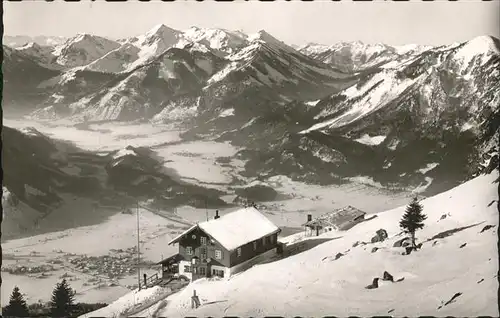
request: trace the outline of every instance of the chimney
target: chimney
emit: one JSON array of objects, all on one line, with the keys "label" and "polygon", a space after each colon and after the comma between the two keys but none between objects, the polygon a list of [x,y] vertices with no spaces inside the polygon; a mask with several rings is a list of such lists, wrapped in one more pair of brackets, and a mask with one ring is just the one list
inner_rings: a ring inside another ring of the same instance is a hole
[{"label": "chimney", "polygon": [[307,216],[307,222],[312,221],[312,216],[313,215],[309,214]]},{"label": "chimney", "polygon": [[214,212],[216,213],[214,219],[218,219],[220,216],[219,215],[219,211],[217,210]]}]

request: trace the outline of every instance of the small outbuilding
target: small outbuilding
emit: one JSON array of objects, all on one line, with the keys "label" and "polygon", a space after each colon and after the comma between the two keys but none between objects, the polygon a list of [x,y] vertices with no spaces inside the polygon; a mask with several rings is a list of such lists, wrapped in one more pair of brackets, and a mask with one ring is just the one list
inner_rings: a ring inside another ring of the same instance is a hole
[{"label": "small outbuilding", "polygon": [[333,230],[337,230],[344,231],[349,229],[360,222],[364,221],[365,212],[351,206],[347,206],[324,214],[312,220],[312,215],[309,214],[307,221],[304,225],[306,229],[306,235],[312,235],[315,231],[316,236],[322,233]]}]

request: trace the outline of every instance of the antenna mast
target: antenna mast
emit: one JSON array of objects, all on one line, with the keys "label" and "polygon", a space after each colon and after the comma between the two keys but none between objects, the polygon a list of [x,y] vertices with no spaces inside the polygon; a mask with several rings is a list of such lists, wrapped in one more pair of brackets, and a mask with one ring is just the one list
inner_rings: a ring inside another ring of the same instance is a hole
[{"label": "antenna mast", "polygon": [[138,281],[138,288],[139,290],[141,289],[140,282],[141,284],[140,269],[140,248],[139,250],[140,241],[139,232],[140,234],[139,227],[139,202],[137,201],[137,243],[137,263]]}]

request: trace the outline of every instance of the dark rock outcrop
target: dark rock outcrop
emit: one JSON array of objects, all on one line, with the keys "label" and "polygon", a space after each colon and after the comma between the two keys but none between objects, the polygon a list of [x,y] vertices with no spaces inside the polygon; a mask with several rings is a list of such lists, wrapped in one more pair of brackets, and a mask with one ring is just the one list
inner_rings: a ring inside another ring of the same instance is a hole
[{"label": "dark rock outcrop", "polygon": [[371,243],[381,242],[385,241],[388,237],[387,231],[384,229],[380,229],[376,231],[376,235],[371,239]]},{"label": "dark rock outcrop", "polygon": [[378,284],[379,278],[374,278],[372,282],[373,283],[365,287],[367,289],[374,289],[378,288]]},{"label": "dark rock outcrop", "polygon": [[250,187],[240,188],[235,190],[235,194],[239,196],[247,199],[251,201],[264,202],[268,201],[272,201],[276,199],[278,195],[277,191],[270,187],[265,185],[255,185]]},{"label": "dark rock outcrop", "polygon": [[385,271],[384,271],[382,280],[383,279],[385,281],[387,281],[394,282],[394,278],[393,277],[389,272]]},{"label": "dark rock outcrop", "polygon": [[405,247],[410,245],[410,239],[409,237],[405,237],[397,241],[393,244],[393,247]]},{"label": "dark rock outcrop", "polygon": [[496,226],[494,225],[487,225],[479,232],[482,233]]},{"label": "dark rock outcrop", "polygon": [[403,255],[410,255],[411,253],[414,249],[412,246],[407,246],[409,247],[405,247],[405,252],[403,252]]},{"label": "dark rock outcrop", "polygon": [[341,257],[345,255],[346,254],[341,253],[337,253],[335,257],[335,260],[337,260]]}]

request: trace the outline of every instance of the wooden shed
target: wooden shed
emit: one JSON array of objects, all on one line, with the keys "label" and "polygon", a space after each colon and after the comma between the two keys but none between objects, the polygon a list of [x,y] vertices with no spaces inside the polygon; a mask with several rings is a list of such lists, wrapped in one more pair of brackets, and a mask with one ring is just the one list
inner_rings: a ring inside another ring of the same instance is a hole
[{"label": "wooden shed", "polygon": [[316,236],[327,231],[336,230],[344,231],[349,229],[355,225],[363,221],[366,214],[367,213],[351,206],[347,206],[324,214],[314,219],[309,214],[307,222],[302,225],[306,227],[306,232],[309,232],[309,235],[312,235],[315,231]]}]

